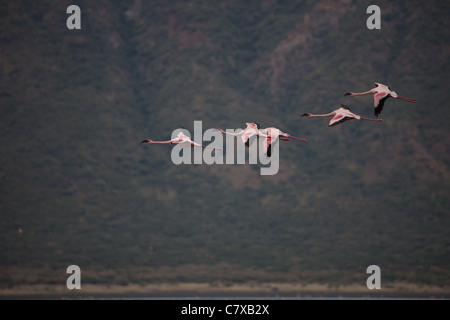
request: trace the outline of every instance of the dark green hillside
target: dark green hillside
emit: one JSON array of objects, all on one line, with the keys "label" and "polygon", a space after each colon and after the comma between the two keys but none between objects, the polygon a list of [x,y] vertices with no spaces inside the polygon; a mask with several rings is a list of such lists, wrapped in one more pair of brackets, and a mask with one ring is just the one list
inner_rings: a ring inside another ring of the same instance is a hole
[{"label": "dark green hillside", "polygon": [[[217,1],[102,1],[3,1],[0,5],[1,82],[0,91],[0,286],[24,283],[65,283],[67,265],[78,264],[83,272],[83,282],[116,284],[170,282],[228,282],[275,281],[340,284],[365,283],[367,266],[375,264],[381,267],[384,282],[400,281],[441,286],[450,286],[450,199],[450,141],[448,104],[450,93],[449,3],[437,0],[425,6],[419,1],[378,1],[382,16],[382,30],[369,30],[366,26],[368,1]],[[204,128],[242,128],[246,122],[259,122],[264,127],[275,126],[295,136],[309,139],[307,143],[292,141],[280,144],[280,170],[275,176],[260,176],[259,165],[174,165],[171,160],[171,146],[139,144],[142,139],[167,140],[175,129],[183,126],[192,132],[195,120],[201,120]],[[329,113],[344,102],[357,114],[373,118],[373,96],[343,97],[347,91],[362,92],[370,89],[375,81],[387,84],[400,95],[419,100],[416,104],[389,99],[380,116],[385,122],[351,121],[329,129],[328,118],[307,119],[299,116],[304,113]],[[66,29],[66,8],[72,4],[80,5],[82,30]]]}]

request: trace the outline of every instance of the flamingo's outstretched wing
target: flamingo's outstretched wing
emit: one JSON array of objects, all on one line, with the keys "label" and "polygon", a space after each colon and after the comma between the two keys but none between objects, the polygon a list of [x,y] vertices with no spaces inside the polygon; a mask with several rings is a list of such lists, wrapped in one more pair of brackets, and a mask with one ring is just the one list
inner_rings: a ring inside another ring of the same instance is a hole
[{"label": "flamingo's outstretched wing", "polygon": [[255,132],[248,130],[242,135],[242,141],[244,144],[247,143],[250,138],[254,135],[255,135]]},{"label": "flamingo's outstretched wing", "polygon": [[347,120],[346,116],[342,114],[338,113],[330,120],[328,127],[334,126],[340,124]]},{"label": "flamingo's outstretched wing", "polygon": [[271,157],[271,145],[270,143],[267,149],[267,156],[270,157]]},{"label": "flamingo's outstretched wing", "polygon": [[380,114],[383,108],[385,102],[389,96],[390,95],[386,92],[381,92],[374,94],[374,115],[377,116]]},{"label": "flamingo's outstretched wing", "polygon": [[270,149],[271,139],[272,138],[268,137],[264,140],[263,145],[263,149],[265,154],[268,154],[269,158],[270,156]]}]

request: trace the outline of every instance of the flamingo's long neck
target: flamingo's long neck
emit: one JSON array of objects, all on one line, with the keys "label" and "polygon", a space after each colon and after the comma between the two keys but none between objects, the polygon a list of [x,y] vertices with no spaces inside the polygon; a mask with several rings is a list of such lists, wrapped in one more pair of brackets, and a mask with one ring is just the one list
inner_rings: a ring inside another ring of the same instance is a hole
[{"label": "flamingo's long neck", "polygon": [[365,92],[359,93],[355,93],[351,92],[350,95],[353,96],[357,96],[371,94],[373,93],[373,90],[370,90]]},{"label": "flamingo's long neck", "polygon": [[325,117],[334,116],[335,114],[336,113],[332,112],[328,114],[310,114],[309,117]]},{"label": "flamingo's long neck", "polygon": [[233,133],[225,131],[221,129],[219,129],[220,132],[224,134],[232,135],[233,136],[237,136],[242,134],[246,131],[243,130],[236,133]]}]

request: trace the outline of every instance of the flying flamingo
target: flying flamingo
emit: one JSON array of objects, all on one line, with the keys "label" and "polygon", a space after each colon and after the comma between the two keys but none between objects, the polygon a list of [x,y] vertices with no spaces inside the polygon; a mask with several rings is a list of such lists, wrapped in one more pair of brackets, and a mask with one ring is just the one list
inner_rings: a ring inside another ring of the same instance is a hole
[{"label": "flying flamingo", "polygon": [[389,97],[402,100],[413,103],[417,102],[416,100],[407,98],[400,96],[395,92],[390,90],[389,87],[380,83],[374,83],[375,87],[368,91],[360,93],[356,93],[350,92],[346,93],[345,96],[354,96],[370,94],[374,94],[374,115],[378,117],[382,110],[385,102]]},{"label": "flying flamingo", "polygon": [[271,144],[276,142],[276,140],[287,141],[291,139],[301,140],[299,141],[307,142],[307,140],[305,139],[294,137],[286,133],[281,131],[277,128],[271,127],[261,130],[262,136],[265,136],[266,138],[264,141],[264,153],[266,153],[268,157],[271,157]]},{"label": "flying flamingo", "polygon": [[341,104],[341,107],[328,114],[320,114],[314,115],[316,114],[306,113],[301,116],[310,118],[315,117],[327,117],[331,116],[333,117],[330,121],[328,125],[329,127],[337,125],[342,123],[347,120],[357,119],[358,120],[383,121],[382,119],[372,119],[363,117],[355,114],[351,112],[349,107],[345,105]]},{"label": "flying flamingo", "polygon": [[215,149],[223,149],[221,148],[214,148],[202,145],[197,143],[193,141],[187,136],[181,132],[179,132],[176,138],[170,140],[164,141],[155,141],[148,139],[141,141],[141,143],[154,144],[179,144],[183,146],[199,147]]},{"label": "flying flamingo", "polygon": [[233,133],[227,132],[221,129],[218,129],[221,133],[230,135],[235,136],[241,135],[242,142],[248,147],[249,145],[249,139],[253,136],[263,136],[260,131],[260,125],[257,123],[246,123],[247,127],[241,131],[236,133]]}]

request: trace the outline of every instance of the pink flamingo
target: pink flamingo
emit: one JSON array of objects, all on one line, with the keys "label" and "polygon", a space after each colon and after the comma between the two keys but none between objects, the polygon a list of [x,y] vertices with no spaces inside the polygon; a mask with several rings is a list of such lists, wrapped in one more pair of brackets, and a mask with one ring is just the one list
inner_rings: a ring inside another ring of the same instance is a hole
[{"label": "pink flamingo", "polygon": [[341,104],[341,107],[328,114],[320,114],[314,115],[316,114],[306,113],[301,116],[310,118],[315,117],[327,117],[331,116],[333,117],[330,121],[328,125],[329,127],[337,125],[342,123],[347,120],[357,119],[358,120],[383,121],[382,119],[372,119],[363,117],[355,114],[351,112],[349,107],[345,105]]},{"label": "pink flamingo", "polygon": [[249,146],[249,139],[253,136],[263,136],[260,131],[260,125],[257,123],[246,123],[247,127],[241,131],[236,133],[233,133],[227,132],[221,129],[218,129],[221,133],[230,135],[234,136],[238,136],[241,135],[242,142],[247,146]]},{"label": "pink flamingo", "polygon": [[271,127],[261,130],[261,135],[267,137],[265,138],[263,148],[264,146],[264,154],[265,152],[269,158],[271,155],[271,144],[276,142],[276,140],[287,141],[291,139],[295,139],[300,141],[307,142],[307,140],[306,139],[294,137],[286,133],[281,131],[277,128]]},{"label": "pink flamingo", "polygon": [[164,141],[155,141],[148,139],[141,141],[141,143],[154,144],[179,144],[183,146],[199,147],[215,149],[223,149],[221,148],[214,148],[202,145],[197,143],[193,141],[187,136],[181,132],[179,132],[176,138],[170,140]]},{"label": "pink flamingo", "polygon": [[385,101],[390,97],[413,103],[417,102],[416,100],[407,98],[400,96],[395,92],[390,90],[389,87],[380,83],[374,83],[375,87],[368,91],[360,93],[356,93],[350,92],[346,93],[345,96],[356,96],[370,94],[374,94],[374,115],[377,116],[380,114],[383,108]]}]

